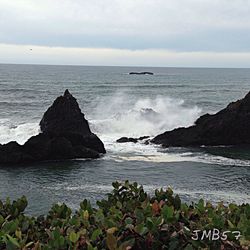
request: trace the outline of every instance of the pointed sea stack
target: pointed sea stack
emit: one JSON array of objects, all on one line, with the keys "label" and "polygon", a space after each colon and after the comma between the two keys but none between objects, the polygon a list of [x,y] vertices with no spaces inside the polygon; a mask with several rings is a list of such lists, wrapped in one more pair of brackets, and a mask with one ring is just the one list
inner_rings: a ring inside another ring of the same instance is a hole
[{"label": "pointed sea stack", "polygon": [[157,136],[150,141],[156,144],[160,144],[164,147],[168,147],[172,146],[174,147],[205,146],[215,146],[226,145],[224,146],[234,145],[241,146],[246,145],[250,145],[250,91],[244,98],[235,102],[230,103],[226,108],[213,115],[206,114],[197,119],[194,125],[187,128],[178,128],[171,131],[166,132]]},{"label": "pointed sea stack", "polygon": [[76,100],[70,93],[67,89],[63,96],[58,97],[54,102],[52,106],[46,111],[40,123],[41,132],[46,133],[60,134],[67,133],[73,133],[78,134],[83,136],[87,136],[91,134],[88,122],[85,118],[83,113],[82,113]]},{"label": "pointed sea stack", "polygon": [[31,162],[81,158],[98,158],[101,154],[106,153],[103,143],[96,135],[91,132],[88,122],[81,111],[75,98],[66,90],[63,96],[58,97],[53,104],[45,113],[40,123],[41,133],[30,138],[24,145],[20,145],[16,142],[12,142],[0,146],[0,164],[19,164]]}]

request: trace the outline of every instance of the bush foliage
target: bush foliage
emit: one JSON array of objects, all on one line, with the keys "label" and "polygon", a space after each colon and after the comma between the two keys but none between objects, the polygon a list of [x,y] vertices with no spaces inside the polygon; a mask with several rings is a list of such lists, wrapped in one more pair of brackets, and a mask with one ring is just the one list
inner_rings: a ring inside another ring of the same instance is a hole
[{"label": "bush foliage", "polygon": [[[25,215],[24,211],[27,205],[27,201],[25,197],[12,202],[8,199],[4,202],[0,202],[0,249],[84,249],[90,250],[101,249],[117,250],[142,249],[184,249],[188,250],[195,249],[247,249],[250,245],[250,204],[239,205],[231,204],[226,206],[221,203],[215,206],[208,202],[201,200],[197,203],[188,204],[182,203],[178,195],[174,195],[170,188],[166,189],[155,190],[154,195],[150,196],[136,183],[126,183],[113,182],[113,192],[108,194],[107,198],[97,202],[97,206],[93,207],[88,200],[81,201],[79,210],[74,212],[64,204],[57,204],[53,206],[46,216],[33,217]],[[208,235],[201,241],[203,230],[212,230],[216,228],[221,233],[228,231],[227,238],[214,240]],[[193,230],[202,230],[199,234],[199,240],[192,239]],[[236,238],[232,231],[240,231],[242,237]]]}]

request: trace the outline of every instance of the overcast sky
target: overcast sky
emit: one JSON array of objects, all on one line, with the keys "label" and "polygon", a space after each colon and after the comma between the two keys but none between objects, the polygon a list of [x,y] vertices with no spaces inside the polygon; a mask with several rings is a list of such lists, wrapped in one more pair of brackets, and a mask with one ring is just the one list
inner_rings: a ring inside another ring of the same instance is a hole
[{"label": "overcast sky", "polygon": [[235,67],[250,67],[250,0],[0,0],[0,63],[31,63],[54,64],[113,65],[170,66]]}]

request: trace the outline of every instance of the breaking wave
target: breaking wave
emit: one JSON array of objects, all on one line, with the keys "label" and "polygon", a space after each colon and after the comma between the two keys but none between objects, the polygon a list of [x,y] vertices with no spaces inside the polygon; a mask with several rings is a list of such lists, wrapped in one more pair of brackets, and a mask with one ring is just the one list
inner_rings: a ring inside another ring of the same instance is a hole
[{"label": "breaking wave", "polygon": [[168,130],[178,127],[192,125],[202,112],[197,106],[191,107],[187,107],[183,100],[179,100],[167,97],[159,96],[155,98],[142,98],[129,103],[129,97],[123,94],[118,94],[110,100],[101,101],[94,113],[96,114],[96,119],[92,120],[91,123],[93,130],[100,135],[105,134],[120,136],[130,136],[134,137],[146,135],[153,136]]},{"label": "breaking wave", "polygon": [[9,119],[1,119],[0,122],[0,143],[3,144],[7,143],[10,141],[16,141],[20,144],[24,144],[30,137],[39,133],[39,127],[38,123],[28,123],[16,124],[12,123]]}]

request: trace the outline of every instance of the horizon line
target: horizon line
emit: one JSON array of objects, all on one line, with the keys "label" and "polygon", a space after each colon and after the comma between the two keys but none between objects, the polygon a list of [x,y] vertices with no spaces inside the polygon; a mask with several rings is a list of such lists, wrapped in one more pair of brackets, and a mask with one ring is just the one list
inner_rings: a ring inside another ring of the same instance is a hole
[{"label": "horizon line", "polygon": [[0,62],[0,65],[20,65],[39,66],[60,66],[79,67],[118,67],[131,68],[135,67],[140,68],[171,68],[190,69],[250,69],[250,67],[224,67],[198,66],[152,66],[134,65],[93,65],[75,64],[56,64],[38,63],[10,63]]}]

